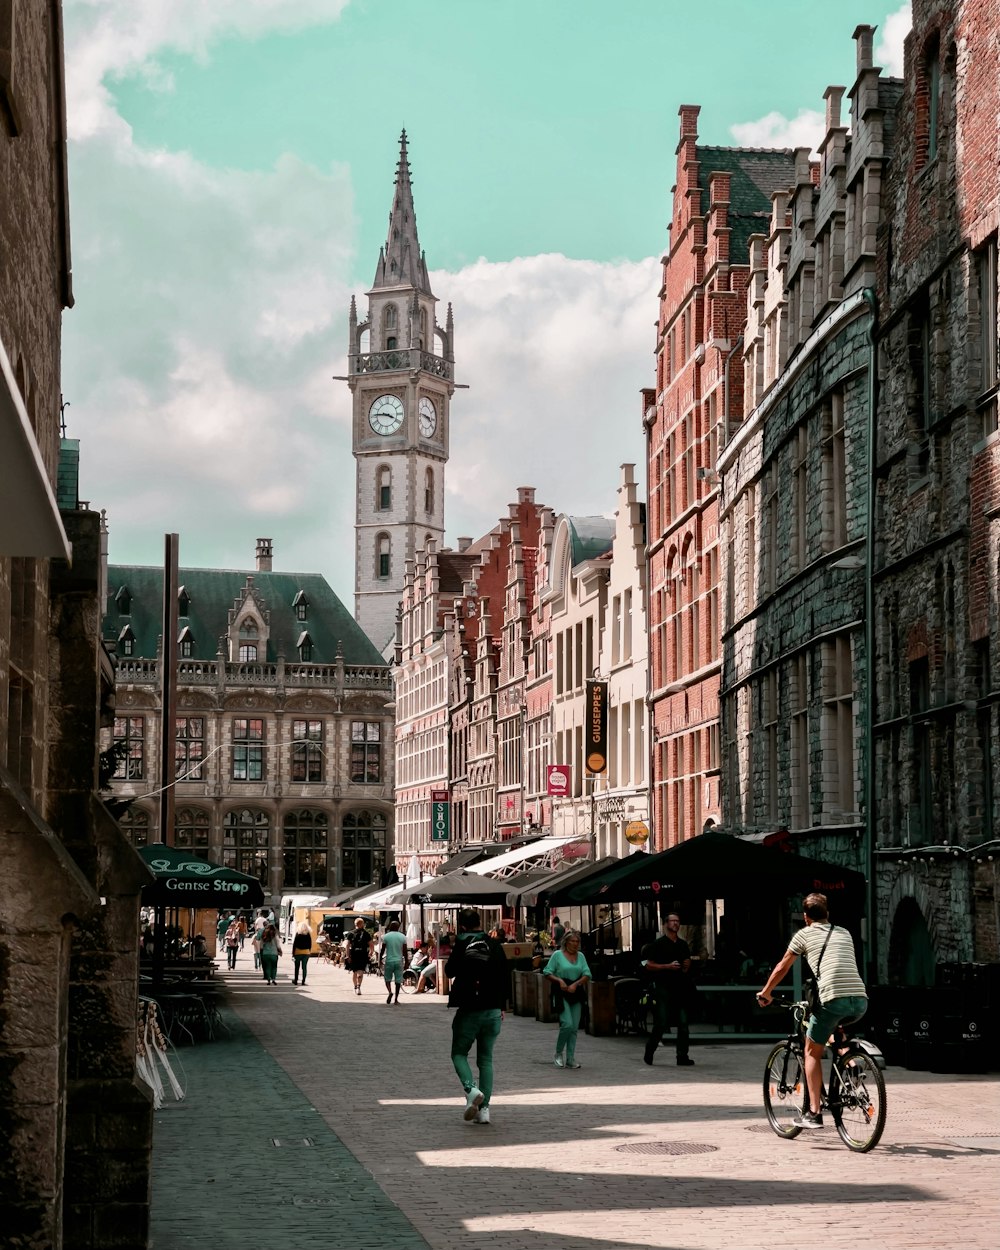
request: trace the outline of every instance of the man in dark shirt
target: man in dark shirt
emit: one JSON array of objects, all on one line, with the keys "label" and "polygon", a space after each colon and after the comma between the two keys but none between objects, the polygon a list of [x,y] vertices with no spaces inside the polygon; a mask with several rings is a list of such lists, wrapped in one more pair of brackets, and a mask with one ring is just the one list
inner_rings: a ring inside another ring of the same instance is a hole
[{"label": "man in dark shirt", "polygon": [[[490,1101],[493,1084],[493,1047],[499,1034],[507,999],[508,965],[503,945],[483,932],[479,912],[470,908],[459,912],[459,934],[445,967],[445,972],[450,981],[449,1007],[457,1008],[452,1025],[451,1059],[466,1093],[466,1105],[463,1112],[464,1119],[479,1124],[490,1124]],[[477,1048],[478,1085],[474,1080],[468,1058],[473,1042]]]},{"label": "man in dark shirt", "polygon": [[654,1053],[668,1027],[673,1024],[676,1028],[676,1061],[679,1066],[692,1066],[694,1062],[689,1056],[689,1038],[688,1007],[690,995],[689,973],[691,962],[690,949],[684,940],[679,937],[680,917],[672,912],[666,919],[664,934],[642,949],[643,964],[650,977],[653,993],[653,1028],[645,1048],[644,1063],[652,1065]]}]

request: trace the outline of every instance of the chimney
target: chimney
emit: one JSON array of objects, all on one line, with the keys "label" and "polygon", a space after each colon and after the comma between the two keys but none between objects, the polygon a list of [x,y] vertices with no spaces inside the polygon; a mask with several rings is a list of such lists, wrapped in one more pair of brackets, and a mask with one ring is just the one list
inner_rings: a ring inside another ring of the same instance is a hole
[{"label": "chimney", "polygon": [[258,538],[256,545],[256,570],[259,572],[272,572],[272,565],[273,546],[271,538]]},{"label": "chimney", "polygon": [[462,536],[457,539],[459,554],[464,552],[471,546],[473,539],[469,536]]}]

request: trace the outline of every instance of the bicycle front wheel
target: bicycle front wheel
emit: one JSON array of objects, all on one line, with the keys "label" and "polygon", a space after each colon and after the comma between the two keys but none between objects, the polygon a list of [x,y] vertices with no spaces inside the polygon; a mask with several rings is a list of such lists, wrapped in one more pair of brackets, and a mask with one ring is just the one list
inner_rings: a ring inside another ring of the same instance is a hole
[{"label": "bicycle front wheel", "polygon": [[876,1146],[883,1133],[886,1117],[886,1090],[883,1074],[871,1057],[862,1052],[838,1057],[834,1066],[838,1087],[836,1097],[831,1100],[831,1109],[837,1130],[842,1140],[853,1151],[866,1154]]},{"label": "bicycle front wheel", "polygon": [[802,1111],[808,1098],[801,1055],[786,1041],[774,1047],[766,1062],[763,1084],[764,1107],[770,1127],[778,1135],[787,1139],[796,1138],[803,1129],[793,1123],[794,1118]]}]

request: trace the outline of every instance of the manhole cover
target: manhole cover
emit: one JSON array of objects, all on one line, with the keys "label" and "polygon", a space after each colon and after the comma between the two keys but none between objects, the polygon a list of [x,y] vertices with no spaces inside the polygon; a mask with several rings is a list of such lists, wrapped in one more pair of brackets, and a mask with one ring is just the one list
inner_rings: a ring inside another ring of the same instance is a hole
[{"label": "manhole cover", "polygon": [[772,1134],[773,1130],[766,1124],[753,1124],[744,1126],[746,1131],[761,1133]]},{"label": "manhole cover", "polygon": [[295,1196],[292,1200],[292,1204],[298,1207],[318,1207],[333,1206],[337,1204],[337,1199],[329,1197],[317,1197]]},{"label": "manhole cover", "polygon": [[271,1144],[277,1148],[294,1148],[311,1147],[315,1145],[314,1139],[310,1137],[305,1137],[300,1139],[283,1139],[275,1138],[271,1139]]},{"label": "manhole cover", "polygon": [[622,1144],[613,1148],[618,1152],[651,1155],[677,1155],[706,1153],[718,1151],[718,1147],[708,1144],[692,1142],[642,1142]]}]

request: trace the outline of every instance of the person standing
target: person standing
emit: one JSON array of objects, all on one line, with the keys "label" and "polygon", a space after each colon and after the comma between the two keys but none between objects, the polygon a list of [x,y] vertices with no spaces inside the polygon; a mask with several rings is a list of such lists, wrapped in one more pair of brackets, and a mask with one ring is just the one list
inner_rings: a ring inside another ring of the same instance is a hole
[{"label": "person standing", "polygon": [[371,935],[366,929],[364,919],[358,915],[355,921],[355,928],[350,938],[348,965],[352,975],[355,993],[360,996],[363,979],[373,952],[373,941]]},{"label": "person standing", "polygon": [[553,944],[557,949],[561,948],[566,931],[557,914],[553,914],[550,923],[550,936]]},{"label": "person standing", "polygon": [[260,961],[259,954],[262,935],[269,922],[266,911],[262,910],[254,918],[254,938],[253,942],[254,956],[255,961],[254,966],[256,970],[260,967]]},{"label": "person standing", "polygon": [[237,919],[233,918],[225,931],[224,941],[227,955],[228,967],[231,970],[235,969],[237,953],[239,948],[239,931]]},{"label": "person standing", "polygon": [[554,951],[543,970],[546,977],[561,993],[560,1025],[556,1045],[554,1066],[574,1069],[582,1066],[574,1059],[582,1009],[592,975],[586,959],[581,950],[581,942],[579,933],[568,930],[564,932],[560,949]]},{"label": "person standing", "polygon": [[301,973],[301,983],[304,987],[306,981],[308,964],[312,948],[312,937],[308,923],[304,921],[298,925],[292,945],[292,951],[294,970],[293,985],[298,985]]},{"label": "person standing", "polygon": [[383,936],[382,943],[384,957],[383,972],[387,993],[387,1004],[398,1003],[407,950],[406,937],[400,932],[398,919],[389,920],[387,928]]},{"label": "person standing", "polygon": [[[483,931],[479,912],[471,908],[461,910],[458,917],[459,933],[445,967],[445,973],[450,981],[449,1008],[456,1008],[452,1024],[451,1059],[467,1096],[462,1118],[481,1124],[490,1124],[490,1103],[494,1080],[493,1049],[500,1032],[507,998],[508,964],[502,945]],[[477,1048],[476,1059],[479,1081],[474,1080],[468,1056],[474,1042]]]},{"label": "person standing", "polygon": [[278,960],[283,951],[283,949],[274,924],[268,924],[263,931],[260,940],[260,948],[259,952],[260,964],[265,983],[276,985],[276,979]]},{"label": "person standing", "polygon": [[855,1022],[865,1014],[868,1006],[867,992],[858,968],[853,940],[848,929],[833,926],[829,919],[827,896],[812,892],[803,901],[804,926],[793,935],[785,954],[772,971],[757,999],[764,1007],[771,1002],[772,991],[784,978],[799,955],[804,955],[817,981],[821,1008],[812,1015],[806,1032],[804,1066],[810,1106],[792,1121],[796,1126],[805,1129],[823,1128],[822,1105],[822,1058],[826,1046],[832,1042],[835,1029],[842,1024]]},{"label": "person standing", "polygon": [[679,937],[680,919],[675,912],[667,916],[663,934],[642,950],[643,964],[651,979],[653,994],[653,1028],[645,1047],[644,1062],[652,1066],[654,1052],[671,1024],[676,1027],[676,1061],[679,1066],[693,1066],[694,1062],[689,1056],[689,1032],[688,1009],[690,1001],[690,979],[691,953],[687,944]]}]

